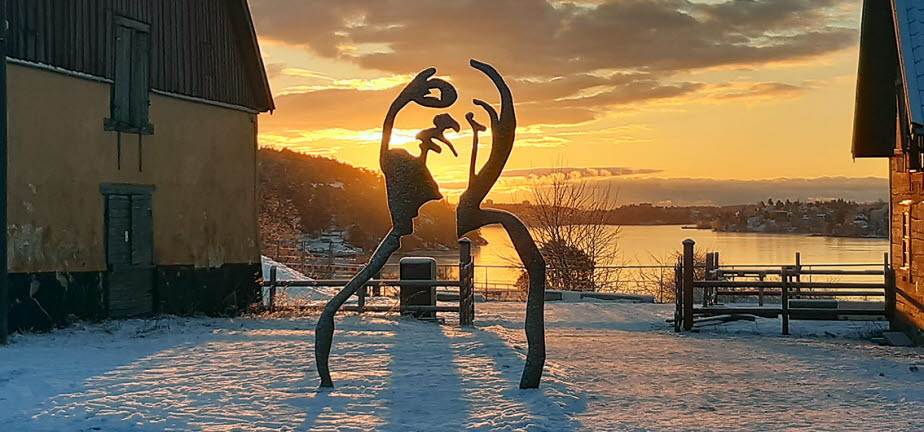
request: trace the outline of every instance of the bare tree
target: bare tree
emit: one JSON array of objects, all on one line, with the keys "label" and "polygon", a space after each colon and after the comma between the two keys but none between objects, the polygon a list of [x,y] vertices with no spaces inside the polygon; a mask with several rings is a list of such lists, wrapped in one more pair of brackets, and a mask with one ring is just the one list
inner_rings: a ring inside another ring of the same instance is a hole
[{"label": "bare tree", "polygon": [[608,222],[611,212],[616,209],[615,194],[609,186],[601,186],[586,178],[570,178],[563,170],[542,178],[534,178],[529,191],[530,203],[523,211],[523,217],[537,241],[549,267],[548,284],[549,288],[583,291],[599,291],[616,290],[620,275],[619,269],[613,267],[619,259],[618,240],[620,229]]}]

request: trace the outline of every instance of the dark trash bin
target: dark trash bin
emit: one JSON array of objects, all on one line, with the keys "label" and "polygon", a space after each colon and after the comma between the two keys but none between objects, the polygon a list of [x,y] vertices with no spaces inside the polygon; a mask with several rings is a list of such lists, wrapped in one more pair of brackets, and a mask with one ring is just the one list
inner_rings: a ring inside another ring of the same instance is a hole
[{"label": "dark trash bin", "polygon": [[[410,315],[416,318],[436,319],[436,311],[405,311],[405,306],[436,306],[436,286],[407,286],[401,285],[399,295],[402,314]],[[400,280],[408,280],[437,281],[437,263],[434,258],[424,257],[405,257],[400,260]]]}]

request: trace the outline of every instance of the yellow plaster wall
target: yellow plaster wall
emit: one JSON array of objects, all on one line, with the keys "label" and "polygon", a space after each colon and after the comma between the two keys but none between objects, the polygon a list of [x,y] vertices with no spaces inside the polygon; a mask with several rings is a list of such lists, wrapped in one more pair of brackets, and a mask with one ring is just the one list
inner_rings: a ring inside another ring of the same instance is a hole
[{"label": "yellow plaster wall", "polygon": [[[200,267],[215,267],[227,263],[251,263],[259,261],[256,189],[256,114],[151,93],[150,121],[156,130],[153,135],[120,134],[103,129],[103,120],[109,116],[109,84],[10,63],[9,72],[9,256],[10,272],[75,271],[105,271],[104,202],[99,189],[102,183],[154,185],[153,201],[155,263],[160,265],[191,264]],[[121,139],[121,169],[119,165],[118,140]]]}]

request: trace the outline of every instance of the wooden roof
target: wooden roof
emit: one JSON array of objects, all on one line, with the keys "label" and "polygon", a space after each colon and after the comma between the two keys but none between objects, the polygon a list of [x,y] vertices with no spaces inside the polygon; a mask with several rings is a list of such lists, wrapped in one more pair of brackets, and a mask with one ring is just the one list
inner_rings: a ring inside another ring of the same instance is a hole
[{"label": "wooden roof", "polygon": [[260,112],[274,110],[274,105],[248,6],[246,0],[199,0],[193,1],[151,0],[8,0],[8,17],[10,24],[7,55],[12,58],[105,79],[113,79],[113,19],[122,17],[150,25],[151,37],[151,67],[150,76],[152,89],[241,107]]}]

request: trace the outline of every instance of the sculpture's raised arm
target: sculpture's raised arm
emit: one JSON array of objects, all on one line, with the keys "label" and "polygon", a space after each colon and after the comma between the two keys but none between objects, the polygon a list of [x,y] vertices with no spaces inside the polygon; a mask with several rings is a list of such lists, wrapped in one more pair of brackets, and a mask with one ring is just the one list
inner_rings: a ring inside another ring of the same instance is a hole
[{"label": "sculpture's raised arm", "polygon": [[[481,71],[493,82],[499,93],[501,100],[501,110],[499,115],[492,105],[477,99],[472,102],[483,108],[490,118],[492,141],[491,151],[488,159],[483,166],[471,180],[469,187],[460,199],[477,206],[483,201],[491,189],[498,180],[513,148],[517,123],[511,91],[503,79],[494,67],[485,63],[473,59],[469,62],[472,67]],[[476,171],[473,166],[469,171]]]},{"label": "sculpture's raised arm", "polygon": [[[436,73],[436,69],[432,67],[422,71],[403,89],[390,106],[383,123],[383,127],[380,151],[380,158],[388,151],[395,120],[399,111],[412,101],[422,106],[433,108],[445,108],[450,106],[458,99],[457,91],[450,83],[442,79],[431,77]],[[439,98],[430,94],[433,89],[439,90]]]},{"label": "sculpture's raised arm", "polygon": [[509,88],[496,70],[488,64],[471,59],[471,66],[481,71],[490,78],[497,88],[501,99],[501,113],[497,113],[491,105],[477,99],[473,102],[484,109],[491,120],[492,146],[488,159],[482,168],[475,173],[477,153],[477,135],[480,130],[473,114],[467,117],[475,132],[473,152],[470,169],[470,179],[468,187],[461,195],[457,209],[457,229],[459,237],[484,226],[495,224],[501,224],[507,232],[516,251],[528,274],[529,284],[526,312],[525,329],[528,345],[526,361],[519,388],[538,388],[545,360],[544,313],[544,297],[546,264],[526,225],[511,213],[494,209],[482,209],[481,205],[486,196],[498,180],[513,148],[516,126],[516,118],[512,96]]}]

